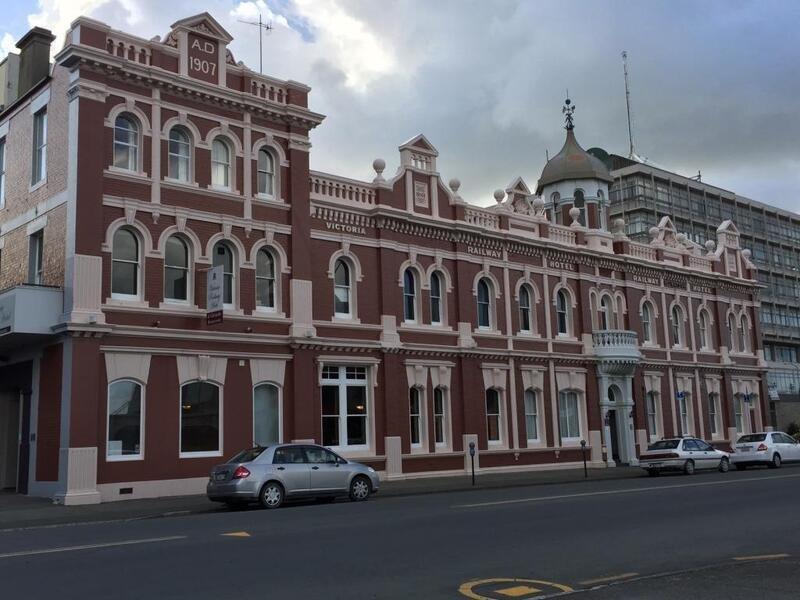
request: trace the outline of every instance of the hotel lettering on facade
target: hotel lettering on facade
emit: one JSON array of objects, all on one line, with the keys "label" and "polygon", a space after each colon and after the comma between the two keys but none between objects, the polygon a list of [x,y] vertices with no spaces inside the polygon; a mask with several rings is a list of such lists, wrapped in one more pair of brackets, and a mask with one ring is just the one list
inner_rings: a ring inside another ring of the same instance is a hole
[{"label": "hotel lettering on facade", "polygon": [[[19,89],[19,96],[0,113],[4,195],[0,221],[0,355],[0,410],[19,418],[3,432],[3,485],[69,504],[202,491],[211,466],[250,444],[309,439],[374,466],[388,478],[465,473],[470,441],[477,446],[476,465],[481,471],[570,467],[580,462],[582,439],[593,467],[633,464],[650,440],[681,434],[697,435],[725,448],[737,433],[764,428],[766,390],[759,332],[757,272],[731,221],[720,224],[716,239],[701,247],[676,231],[668,217],[652,230],[650,243],[633,243],[608,216],[608,169],[578,146],[569,113],[564,149],[547,163],[533,193],[521,178],[495,193],[496,206],[481,209],[462,200],[457,179],[444,184],[437,170],[437,151],[422,134],[400,146],[398,171],[388,177],[383,160],[374,161],[375,179],[365,182],[309,170],[309,134],[324,118],[308,109],[308,86],[258,75],[235,61],[227,46],[232,39],[210,15],[203,14],[176,22],[166,37],[145,41],[86,18],[75,20],[53,67]],[[206,322],[206,277],[212,266],[222,266],[223,323]],[[36,48],[49,47],[49,32],[35,29],[23,40]],[[37,55],[21,42],[20,78]]]}]

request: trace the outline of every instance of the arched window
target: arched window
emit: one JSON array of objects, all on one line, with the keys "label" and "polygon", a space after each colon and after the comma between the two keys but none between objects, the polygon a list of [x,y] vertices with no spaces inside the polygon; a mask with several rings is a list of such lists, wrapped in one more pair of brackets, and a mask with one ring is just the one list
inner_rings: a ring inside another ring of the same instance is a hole
[{"label": "arched window", "polygon": [[574,192],[574,198],[573,203],[574,207],[578,208],[580,212],[578,219],[578,222],[582,225],[586,226],[586,213],[584,193],[582,189],[576,189]]},{"label": "arched window", "polygon": [[222,447],[220,388],[213,384],[203,381],[197,381],[184,385],[181,390],[180,455],[209,456],[219,455]]},{"label": "arched window", "polygon": [[642,306],[642,315],[643,341],[647,343],[653,343],[654,341],[653,337],[652,322],[653,315],[652,308],[649,302],[645,301]]},{"label": "arched window", "polygon": [[223,270],[223,305],[228,308],[232,308],[234,304],[235,275],[234,270],[234,258],[232,249],[227,243],[220,241],[215,244],[213,254],[213,266],[222,266]]},{"label": "arched window", "polygon": [[486,406],[487,430],[487,439],[489,444],[500,444],[502,441],[502,422],[501,418],[502,414],[499,392],[494,388],[486,390],[485,394]]},{"label": "arched window", "polygon": [[411,268],[407,268],[404,272],[403,279],[403,297],[404,321],[409,322],[416,322],[416,300],[417,296],[416,283],[416,278],[414,272]]},{"label": "arched window", "polygon": [[520,331],[525,332],[531,332],[532,328],[531,309],[531,296],[527,285],[520,286],[519,295]]},{"label": "arched window", "polygon": [[441,387],[435,387],[434,392],[433,414],[434,420],[434,432],[435,444],[438,446],[446,446],[448,435],[448,413],[447,400],[445,396],[446,390]]},{"label": "arched window", "polygon": [[191,170],[191,148],[190,137],[183,128],[175,126],[171,129],[169,134],[168,151],[168,176],[172,179],[184,182],[189,182]]},{"label": "arched window", "polygon": [[118,380],[109,384],[108,388],[107,409],[107,433],[106,456],[108,460],[130,460],[143,458],[143,420],[142,387],[139,383],[129,380]]},{"label": "arched window", "polygon": [[258,308],[273,310],[276,308],[275,288],[276,281],[275,268],[275,261],[272,254],[266,248],[262,248],[257,252],[256,265],[256,304]]},{"label": "arched window", "polygon": [[124,299],[139,298],[140,262],[139,241],[137,235],[130,229],[125,226],[116,231],[113,238],[112,253],[112,295]]},{"label": "arched window", "polygon": [[557,192],[553,192],[550,197],[552,205],[552,219],[555,224],[562,224],[562,210],[559,206],[560,200],[560,194]]},{"label": "arched window", "polygon": [[335,262],[334,277],[334,311],[336,316],[351,318],[352,293],[350,268],[345,260],[340,258]]},{"label": "arched window", "polygon": [[436,272],[432,272],[430,280],[430,291],[431,313],[431,324],[440,324],[443,322],[442,313],[442,295],[441,276]]},{"label": "arched window", "polygon": [[649,391],[646,395],[647,424],[648,428],[648,432],[651,438],[658,437],[659,435],[658,418],[658,405],[655,392]]},{"label": "arched window", "polygon": [[556,297],[557,335],[569,335],[568,300],[566,292],[562,289],[557,292]]},{"label": "arched window", "polygon": [[264,447],[282,442],[281,419],[280,390],[276,385],[267,383],[258,385],[254,388],[253,403],[253,445]]},{"label": "arched window", "polygon": [[706,349],[710,347],[709,340],[709,332],[708,327],[709,321],[708,316],[704,309],[700,309],[698,317],[698,341],[700,349]]},{"label": "arched window", "polygon": [[739,351],[744,352],[749,352],[748,328],[747,320],[743,315],[740,319],[739,334]]},{"label": "arched window", "polygon": [[271,197],[275,195],[275,162],[271,153],[265,148],[261,148],[258,153],[257,176],[257,185],[258,193],[264,195]]},{"label": "arched window", "polygon": [[137,124],[129,115],[120,115],[115,118],[114,133],[114,145],[113,149],[114,165],[117,168],[133,171],[138,171],[139,129]]},{"label": "arched window", "polygon": [[605,295],[601,298],[599,313],[599,321],[600,329],[604,330],[613,329],[613,310],[611,304],[611,300],[609,296]]},{"label": "arched window", "polygon": [[211,179],[212,185],[225,188],[231,188],[231,153],[229,143],[218,137],[212,142],[211,167]]},{"label": "arched window", "polygon": [[478,322],[479,328],[492,328],[491,309],[491,283],[485,278],[478,280],[477,289],[477,300]]},{"label": "arched window", "polygon": [[539,442],[539,413],[536,392],[531,389],[526,389],[524,395],[525,422],[526,424],[526,434],[528,442]]},{"label": "arched window", "polygon": [[682,326],[682,310],[677,306],[673,306],[671,312],[672,341],[674,346],[681,346],[683,341],[682,336],[683,327]]},{"label": "arched window", "polygon": [[167,240],[165,248],[164,269],[164,293],[165,299],[175,301],[187,301],[189,286],[189,253],[187,243],[179,235],[172,235]]},{"label": "arched window", "polygon": [[739,350],[737,342],[737,329],[734,315],[730,314],[728,317],[728,327],[729,335],[731,346],[730,351],[735,352]]},{"label": "arched window", "polygon": [[421,393],[420,389],[416,387],[412,387],[409,392],[410,435],[410,442],[412,447],[421,447],[423,443],[424,428],[423,423],[424,416],[421,397]]}]

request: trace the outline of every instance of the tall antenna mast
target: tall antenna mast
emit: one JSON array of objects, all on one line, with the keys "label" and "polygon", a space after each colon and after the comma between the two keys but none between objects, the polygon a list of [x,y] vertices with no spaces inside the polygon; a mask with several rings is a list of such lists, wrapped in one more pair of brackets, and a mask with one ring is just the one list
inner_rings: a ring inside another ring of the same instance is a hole
[{"label": "tall antenna mast", "polygon": [[239,22],[259,27],[259,71],[263,76],[263,57],[262,34],[265,30],[268,33],[274,29],[271,22],[267,23],[263,22],[261,14],[259,11],[258,17],[258,21],[239,20]]},{"label": "tall antenna mast", "polygon": [[622,51],[623,68],[624,72],[625,92],[627,116],[627,120],[629,136],[629,158],[634,159],[635,155],[634,138],[633,140],[630,94],[629,77],[627,59],[627,51]]}]

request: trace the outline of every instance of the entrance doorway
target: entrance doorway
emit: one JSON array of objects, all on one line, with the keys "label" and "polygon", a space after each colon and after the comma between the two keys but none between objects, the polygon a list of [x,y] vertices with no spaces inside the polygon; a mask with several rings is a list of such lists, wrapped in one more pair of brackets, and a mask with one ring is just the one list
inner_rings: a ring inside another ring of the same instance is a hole
[{"label": "entrance doorway", "polygon": [[609,410],[608,413],[609,423],[611,438],[611,453],[613,460],[618,464],[620,460],[618,434],[617,419],[616,410]]},{"label": "entrance doorway", "polygon": [[18,490],[18,480],[20,451],[20,430],[21,414],[20,395],[11,391],[1,391],[0,396],[0,490],[15,490],[24,492],[28,490]]}]

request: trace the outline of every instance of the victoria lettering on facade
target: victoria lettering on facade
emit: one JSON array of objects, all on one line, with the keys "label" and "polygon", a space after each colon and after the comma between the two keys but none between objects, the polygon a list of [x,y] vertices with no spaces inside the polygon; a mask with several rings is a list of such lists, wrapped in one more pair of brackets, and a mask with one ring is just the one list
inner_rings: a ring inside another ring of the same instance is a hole
[{"label": "victoria lettering on facade", "polygon": [[[38,439],[34,447],[20,446],[22,460],[9,467],[19,491],[75,503],[185,493],[202,492],[209,468],[246,445],[310,439],[376,468],[387,478],[469,470],[471,446],[477,469],[574,467],[582,464],[584,447],[590,468],[634,464],[650,440],[684,432],[726,447],[737,434],[766,426],[764,363],[759,341],[757,272],[732,221],[719,222],[713,243],[703,246],[685,238],[665,216],[645,244],[631,239],[608,216],[609,170],[577,142],[572,108],[562,150],[545,164],[535,187],[518,178],[497,193],[491,209],[466,203],[457,179],[445,186],[436,165],[439,150],[422,134],[400,145],[395,175],[383,177],[386,161],[377,159],[372,182],[308,170],[312,131],[325,118],[309,108],[310,87],[261,75],[236,61],[228,46],[232,38],[211,15],[204,13],[177,21],[164,36],[145,40],[84,17],[74,21],[51,69],[44,63],[32,86],[0,113],[0,139],[9,153],[31,153],[30,143],[15,142],[13,131],[38,131],[39,213],[31,203],[29,161],[11,162],[5,172],[6,218],[17,224],[0,236],[4,254],[33,257],[24,265],[2,260],[0,301],[13,325],[0,339],[0,403],[19,402],[20,390],[30,390],[34,417],[23,425]],[[36,28],[19,42],[21,50],[53,41],[51,33]]]}]

